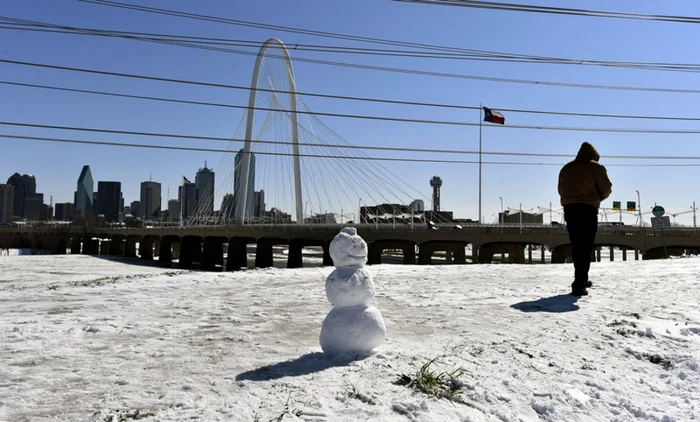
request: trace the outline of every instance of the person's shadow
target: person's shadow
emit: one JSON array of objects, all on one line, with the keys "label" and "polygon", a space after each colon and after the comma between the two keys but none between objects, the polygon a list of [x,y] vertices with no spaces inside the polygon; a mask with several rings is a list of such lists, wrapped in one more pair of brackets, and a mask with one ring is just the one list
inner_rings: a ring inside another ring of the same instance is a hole
[{"label": "person's shadow", "polygon": [[555,313],[576,311],[580,308],[576,303],[580,297],[569,294],[562,294],[546,298],[541,298],[537,300],[533,301],[522,302],[511,305],[512,308],[525,312],[546,312]]},{"label": "person's shadow", "polygon": [[322,371],[332,367],[345,366],[354,361],[361,360],[372,355],[370,354],[329,356],[321,352],[313,352],[301,356],[295,359],[268,365],[241,373],[236,376],[237,381],[247,380],[252,381],[263,381],[277,379],[285,377],[291,377],[300,376]]}]

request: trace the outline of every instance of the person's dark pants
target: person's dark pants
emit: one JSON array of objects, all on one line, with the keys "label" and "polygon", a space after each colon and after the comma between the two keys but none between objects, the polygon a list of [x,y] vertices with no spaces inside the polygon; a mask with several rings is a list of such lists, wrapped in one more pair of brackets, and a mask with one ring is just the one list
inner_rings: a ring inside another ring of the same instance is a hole
[{"label": "person's dark pants", "polygon": [[572,285],[572,290],[583,290],[588,279],[588,274],[590,266],[598,224],[598,208],[594,206],[586,204],[569,204],[564,207],[564,215],[572,248],[572,256],[575,269],[575,279]]}]

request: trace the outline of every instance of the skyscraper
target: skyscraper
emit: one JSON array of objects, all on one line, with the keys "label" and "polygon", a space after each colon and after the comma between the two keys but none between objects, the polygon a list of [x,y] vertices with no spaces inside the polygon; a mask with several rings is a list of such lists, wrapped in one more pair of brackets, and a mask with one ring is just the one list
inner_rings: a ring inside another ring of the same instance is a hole
[{"label": "skyscraper", "polygon": [[[250,151],[250,163],[247,188],[246,191],[246,199],[245,212],[242,214],[244,218],[250,217],[254,215],[254,200],[255,172],[255,155]],[[237,207],[239,194],[244,191],[242,186],[243,170],[245,153],[244,149],[240,149],[235,158],[234,183],[234,215],[237,212],[235,208]]]},{"label": "skyscraper", "polygon": [[146,181],[141,183],[140,203],[141,207],[141,217],[145,220],[151,218],[159,218],[160,216],[162,199],[161,194],[161,183],[150,181]]},{"label": "skyscraper", "polygon": [[70,221],[73,219],[75,212],[75,208],[73,203],[55,203],[55,220],[60,221]]},{"label": "skyscraper", "polygon": [[24,218],[30,220],[38,220],[45,219],[43,199],[43,194],[36,192],[36,178],[32,175],[15,173],[8,179],[7,184],[14,186],[13,205],[13,216],[20,218]]},{"label": "skyscraper", "polygon": [[135,217],[140,218],[142,214],[141,213],[141,208],[140,201],[132,201],[130,205],[131,216]]},{"label": "skyscraper", "polygon": [[0,223],[8,223],[12,221],[13,214],[14,208],[14,192],[15,186],[8,184],[0,184]]},{"label": "skyscraper", "polygon": [[7,180],[7,184],[14,186],[13,209],[13,216],[20,218],[26,218],[26,206],[27,198],[36,193],[36,182],[34,176],[28,175],[20,175],[19,173],[15,173]]},{"label": "skyscraper", "polygon": [[103,215],[107,222],[114,222],[119,220],[120,207],[121,203],[121,183],[114,181],[98,181],[98,193],[97,197],[98,201],[97,206],[97,213]]},{"label": "skyscraper", "polygon": [[[197,189],[195,184],[188,181],[186,181],[183,185],[179,187],[179,200],[183,219],[189,217],[193,216],[197,208]],[[178,211],[178,217],[180,214]]]},{"label": "skyscraper", "polygon": [[195,177],[195,183],[198,193],[198,202],[197,213],[201,215],[212,216],[214,209],[215,177],[215,173],[211,169],[207,168],[206,160],[204,168],[200,168]]},{"label": "skyscraper", "polygon": [[233,211],[234,209],[234,196],[231,194],[225,194],[222,201],[220,212],[221,216],[224,221],[228,221],[233,219],[234,215]]},{"label": "skyscraper", "polygon": [[86,217],[94,215],[94,204],[93,200],[94,196],[94,184],[89,165],[85,165],[82,170],[77,183],[77,188],[75,196],[75,211],[77,216]]},{"label": "skyscraper", "polygon": [[253,217],[261,217],[265,211],[266,206],[265,203],[265,194],[264,190],[254,191],[254,206]]},{"label": "skyscraper", "polygon": [[433,205],[433,212],[437,212],[440,211],[440,189],[442,185],[442,179],[438,176],[434,176],[430,181],[430,185],[433,189],[433,195],[432,199]]},{"label": "skyscraper", "polygon": [[168,202],[168,210],[169,218],[170,220],[174,220],[179,219],[180,213],[180,201],[177,199],[170,199]]}]

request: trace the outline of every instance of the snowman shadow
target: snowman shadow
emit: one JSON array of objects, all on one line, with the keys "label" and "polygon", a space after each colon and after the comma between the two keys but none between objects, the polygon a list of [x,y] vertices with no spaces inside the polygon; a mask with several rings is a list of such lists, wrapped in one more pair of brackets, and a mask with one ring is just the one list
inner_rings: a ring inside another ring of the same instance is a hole
[{"label": "snowman shadow", "polygon": [[323,371],[329,368],[347,366],[353,362],[359,361],[367,358],[375,354],[374,352],[349,355],[345,354],[335,355],[330,356],[322,352],[313,352],[301,356],[295,359],[276,363],[257,368],[253,370],[242,372],[236,376],[236,381],[262,381],[273,380],[286,377],[293,377],[306,375]]}]

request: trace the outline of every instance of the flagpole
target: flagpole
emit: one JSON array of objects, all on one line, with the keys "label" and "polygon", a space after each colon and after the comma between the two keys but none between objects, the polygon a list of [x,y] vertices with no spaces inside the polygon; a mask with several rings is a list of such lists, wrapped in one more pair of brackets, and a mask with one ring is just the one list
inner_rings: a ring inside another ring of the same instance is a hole
[{"label": "flagpole", "polygon": [[482,115],[483,107],[480,102],[479,117],[479,148],[478,179],[478,220],[480,225],[482,222],[482,173],[482,119],[483,121]]}]

